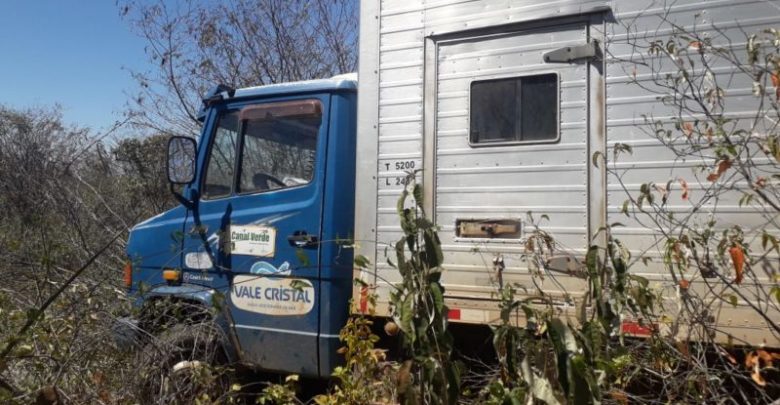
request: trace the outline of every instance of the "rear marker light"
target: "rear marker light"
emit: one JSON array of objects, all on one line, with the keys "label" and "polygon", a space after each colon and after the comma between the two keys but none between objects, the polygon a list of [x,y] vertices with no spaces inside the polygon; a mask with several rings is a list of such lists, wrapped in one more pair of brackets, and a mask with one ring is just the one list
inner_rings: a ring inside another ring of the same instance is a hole
[{"label": "rear marker light", "polygon": [[621,325],[621,333],[637,336],[648,336],[652,335],[653,331],[656,327],[656,325],[643,325],[637,322],[623,321]]}]

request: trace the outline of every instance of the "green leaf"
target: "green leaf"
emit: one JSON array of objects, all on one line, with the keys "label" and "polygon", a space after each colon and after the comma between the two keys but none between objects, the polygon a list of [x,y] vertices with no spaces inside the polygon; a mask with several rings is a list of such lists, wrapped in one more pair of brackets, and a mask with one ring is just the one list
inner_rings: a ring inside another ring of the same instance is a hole
[{"label": "green leaf", "polygon": [[36,321],[41,314],[41,312],[36,308],[29,308],[26,312],[27,322]]},{"label": "green leaf", "polygon": [[217,311],[221,311],[225,306],[226,299],[225,294],[220,291],[215,291],[211,298],[213,309],[214,307]]},{"label": "green leaf", "polygon": [[603,157],[603,153],[599,151],[596,151],[592,156],[592,163],[594,166],[594,167],[598,168],[598,165],[599,157]]},{"label": "green leaf", "polygon": [[613,149],[613,156],[616,161],[618,157],[621,152],[626,152],[630,154],[634,153],[633,152],[631,145],[622,143],[615,143]]},{"label": "green leaf", "polygon": [[444,301],[443,292],[438,282],[433,282],[429,284],[429,286],[434,304],[436,308],[437,312],[442,313],[444,306]]},{"label": "green leaf", "polygon": [[399,325],[411,341],[413,343],[416,336],[413,323],[414,313],[413,303],[414,297],[412,294],[407,294],[404,298],[400,308],[395,309],[399,312],[400,323]]},{"label": "green leaf", "polygon": [[397,242],[395,246],[397,265],[399,270],[403,276],[405,272],[406,268],[406,260],[404,252],[405,240],[406,239],[402,239]]},{"label": "green leaf", "polygon": [[559,349],[564,350],[569,353],[574,353],[578,351],[578,345],[571,328],[567,325],[559,318],[554,318],[549,321],[550,331],[556,336],[552,339],[559,339],[558,344],[560,345]]},{"label": "green leaf", "polygon": [[371,263],[371,262],[366,256],[362,255],[356,255],[354,259],[354,264],[356,267],[363,268],[367,268]]},{"label": "green leaf", "polygon": [[626,200],[625,200],[622,206],[620,213],[622,213],[628,217],[630,216],[629,213],[629,208],[630,200],[628,199]]},{"label": "green leaf", "polygon": [[443,253],[441,249],[440,242],[437,233],[431,230],[426,230],[423,236],[425,244],[426,257],[428,266],[430,268],[436,267],[440,266],[443,262]]},{"label": "green leaf", "polygon": [[588,251],[586,255],[586,267],[588,271],[591,281],[598,280],[599,271],[600,267],[599,262],[599,248],[596,246],[591,246]]},{"label": "green leaf", "polygon": [[595,381],[592,377],[590,370],[582,355],[573,355],[570,360],[570,376],[572,388],[572,404],[586,404],[594,402],[594,396],[591,390],[591,384],[589,384],[589,380],[594,380],[593,388],[597,388]]},{"label": "green leaf", "polygon": [[630,274],[629,273],[628,278],[639,283],[643,287],[647,288],[649,284],[649,280],[646,278],[634,274]]},{"label": "green leaf", "polygon": [[305,288],[313,287],[312,286],[312,284],[307,281],[299,279],[296,279],[291,281],[290,286],[292,289],[299,291]]},{"label": "green leaf", "polygon": [[415,200],[416,205],[420,208],[423,208],[423,200],[424,198],[422,185],[415,183],[413,190],[413,196]]},{"label": "green leaf", "polygon": [[33,350],[32,346],[28,344],[19,344],[14,350],[14,355],[20,357],[28,356],[28,355],[32,354]]},{"label": "green leaf", "polygon": [[310,261],[308,256],[306,252],[301,248],[297,248],[295,252],[297,258],[302,268],[303,267],[307,267],[310,265]]},{"label": "green leaf", "polygon": [[404,189],[399,197],[397,201],[397,211],[398,215],[402,217],[403,220],[403,216],[405,204],[405,201],[408,195],[408,192],[405,187]]},{"label": "green leaf", "polygon": [[428,270],[428,279],[427,281],[431,282],[435,282],[439,280],[444,269],[442,267],[436,266],[438,267],[433,267],[429,269]]},{"label": "green leaf", "polygon": [[528,356],[526,356],[521,363],[522,375],[534,398],[543,401],[548,405],[559,405],[563,403],[564,398],[559,398],[555,390],[549,380],[543,376],[535,373],[531,368]]},{"label": "green leaf", "polygon": [[173,241],[179,243],[177,242],[181,242],[184,238],[185,235],[183,231],[173,231],[170,236]]}]

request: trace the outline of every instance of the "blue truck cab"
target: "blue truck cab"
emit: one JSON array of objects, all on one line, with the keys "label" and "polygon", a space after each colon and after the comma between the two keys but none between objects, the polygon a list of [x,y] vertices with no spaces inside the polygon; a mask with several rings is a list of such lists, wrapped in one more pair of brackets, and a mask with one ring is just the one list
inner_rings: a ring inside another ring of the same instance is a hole
[{"label": "blue truck cab", "polygon": [[165,297],[213,308],[232,344],[232,354],[238,362],[259,369],[317,377],[327,377],[338,362],[338,335],[348,316],[348,303],[352,290],[352,251],[338,241],[349,238],[353,232],[357,88],[356,75],[345,75],[328,79],[272,85],[235,90],[219,87],[204,98],[202,133],[196,145],[190,138],[174,137],[169,144],[169,179],[183,186],[177,194],[181,205],[137,225],[131,230],[127,251],[132,266],[125,276],[131,292],[137,296],[136,305],[140,310]]}]

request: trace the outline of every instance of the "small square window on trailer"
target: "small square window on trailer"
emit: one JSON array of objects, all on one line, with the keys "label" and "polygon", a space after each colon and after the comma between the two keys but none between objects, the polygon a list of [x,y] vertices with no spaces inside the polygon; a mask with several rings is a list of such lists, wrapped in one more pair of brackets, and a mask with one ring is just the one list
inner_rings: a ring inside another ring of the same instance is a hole
[{"label": "small square window on trailer", "polygon": [[471,82],[470,89],[470,142],[472,146],[481,145],[491,145],[511,143],[554,142],[558,140],[558,75],[554,73]]}]

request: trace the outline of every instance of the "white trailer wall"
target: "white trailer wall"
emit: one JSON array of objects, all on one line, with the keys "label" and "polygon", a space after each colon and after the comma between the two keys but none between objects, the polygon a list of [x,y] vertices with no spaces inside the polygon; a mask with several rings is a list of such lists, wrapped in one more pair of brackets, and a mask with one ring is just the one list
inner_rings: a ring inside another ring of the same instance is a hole
[{"label": "white trailer wall", "polygon": [[[661,250],[656,233],[619,213],[628,191],[636,195],[642,183],[686,179],[693,194],[708,186],[692,169],[701,162],[681,162],[648,134],[643,115],[667,121],[675,114],[651,93],[641,91],[632,78],[651,86],[649,70],[622,61],[647,57],[628,42],[646,44],[655,39],[666,39],[671,32],[663,18],[687,29],[717,25],[733,40],[732,46],[744,48],[745,33],[780,23],[780,1],[658,1],[636,0],[607,1],[461,0],[361,0],[360,47],[356,253],[370,258],[375,267],[355,275],[380,287],[380,303],[387,285],[399,277],[385,262],[385,246],[401,238],[395,207],[406,169],[423,169],[419,179],[426,190],[426,205],[440,227],[447,269],[444,280],[451,307],[458,308],[462,322],[491,322],[497,319],[495,304],[491,300],[497,279],[491,260],[501,254],[505,261],[504,281],[531,285],[531,276],[521,259],[522,241],[457,238],[454,225],[457,219],[525,219],[528,210],[538,219],[544,214],[551,219],[542,223],[572,255],[583,256],[589,240],[602,225],[619,221],[627,225],[614,233],[630,247],[635,257],[650,256],[655,264],[634,266],[632,270],[667,288],[672,295],[675,288],[660,265]],[[555,72],[560,78],[560,142],[475,148],[468,143],[468,82],[514,76],[525,73]],[[589,39],[601,42],[605,58],[587,63],[543,63],[541,55],[562,46],[583,44]],[[735,334],[750,340],[772,338],[762,320],[751,315],[752,308],[723,309],[722,321]],[[747,228],[759,228],[767,219],[760,213],[738,207],[734,196],[724,196],[717,202],[720,225],[738,224]],[[590,164],[590,158],[597,150],[610,156],[614,143],[631,144],[634,155],[623,155],[616,168],[629,170],[621,182]],[[745,117],[754,109],[750,83],[730,82],[727,96],[734,100],[732,114]],[[542,287],[552,294],[564,288],[574,296],[585,291],[581,280],[562,276],[545,279]],[[669,207],[682,215],[691,212],[690,202],[672,194]],[[713,207],[704,207],[694,220],[704,221]],[[723,73],[734,67],[722,66]]]}]

